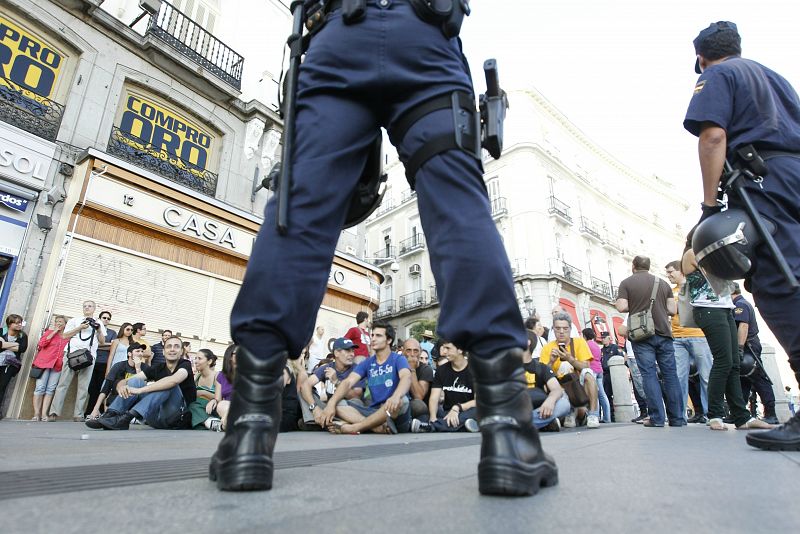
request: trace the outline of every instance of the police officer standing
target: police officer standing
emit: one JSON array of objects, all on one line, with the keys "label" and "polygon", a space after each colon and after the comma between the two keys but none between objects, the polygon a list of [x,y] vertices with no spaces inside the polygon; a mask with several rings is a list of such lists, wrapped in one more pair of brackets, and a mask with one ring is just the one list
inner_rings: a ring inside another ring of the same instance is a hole
[{"label": "police officer standing", "polygon": [[771,383],[765,370],[761,364],[762,345],[758,336],[759,331],[754,309],[741,293],[740,285],[736,283],[732,294],[734,307],[734,319],[736,323],[738,332],[738,341],[740,353],[749,355],[753,365],[745,367],[744,359],[741,368],[742,375],[740,379],[742,387],[742,396],[746,402],[751,397],[751,392],[758,394],[764,407],[764,421],[771,424],[778,424],[775,409],[775,397]]},{"label": "police officer standing", "polygon": [[[749,156],[755,151],[765,161],[769,172],[761,185],[748,179],[745,187],[758,211],[776,226],[774,238],[795,276],[800,278],[800,170],[800,99],[789,83],[775,72],[755,62],[741,57],[741,39],[735,23],[720,21],[701,31],[694,42],[697,58],[695,69],[699,76],[684,122],[684,127],[699,138],[699,155],[704,194],[701,222],[721,210],[717,197],[726,158],[737,168],[743,164],[737,150],[752,144]],[[800,383],[800,330],[795,323],[800,309],[800,292],[787,284],[775,260],[763,245],[757,250],[755,267],[746,282],[763,317],[789,356],[791,366]],[[771,431],[748,434],[747,442],[754,447],[771,450],[800,450],[800,413],[785,424]],[[729,207],[742,207],[741,197],[729,194]]]},{"label": "police officer standing", "polygon": [[509,261],[491,214],[482,174],[479,131],[454,126],[464,118],[475,117],[475,98],[467,62],[452,21],[468,10],[468,0],[333,0],[324,2],[305,1],[309,14],[322,3],[323,11],[315,11],[316,28],[299,71],[288,225],[280,232],[274,223],[278,204],[271,198],[232,313],[231,332],[238,346],[237,375],[226,434],[211,461],[210,476],[221,490],[270,490],[273,472],[272,455],[281,415],[282,372],[287,357],[297,358],[312,333],[316,314],[324,295],[335,247],[371,146],[385,127],[418,194],[419,212],[431,254],[431,264],[441,299],[440,335],[469,350],[483,440],[478,475],[480,493],[503,495],[530,495],[557,482],[557,467],[542,450],[538,435],[531,422],[532,408],[521,360],[528,340],[514,292]]}]

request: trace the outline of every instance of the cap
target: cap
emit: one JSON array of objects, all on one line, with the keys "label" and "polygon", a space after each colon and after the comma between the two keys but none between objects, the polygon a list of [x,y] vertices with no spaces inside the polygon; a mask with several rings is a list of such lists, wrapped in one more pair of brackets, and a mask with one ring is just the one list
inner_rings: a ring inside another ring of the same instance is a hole
[{"label": "cap", "polygon": [[135,342],[131,343],[130,343],[127,349],[127,353],[131,353],[135,350],[140,349],[144,349],[146,346],[142,344]]},{"label": "cap", "polygon": [[605,331],[601,333],[601,338],[610,337],[610,333],[606,331]]},{"label": "cap", "polygon": [[426,330],[422,333],[422,337],[425,338],[433,338],[434,336],[434,334],[432,330]]},{"label": "cap", "polygon": [[343,338],[338,338],[334,341],[333,346],[333,350],[340,350],[345,349],[345,350],[358,348],[360,346],[352,342],[352,340],[342,337]]},{"label": "cap", "polygon": [[[710,36],[723,31],[733,31],[738,37],[738,30],[735,23],[727,21],[717,21],[719,22],[712,23],[700,32],[693,42],[696,53],[704,55],[704,41]],[[695,71],[698,75],[702,73],[699,62],[699,58],[696,58]]]}]

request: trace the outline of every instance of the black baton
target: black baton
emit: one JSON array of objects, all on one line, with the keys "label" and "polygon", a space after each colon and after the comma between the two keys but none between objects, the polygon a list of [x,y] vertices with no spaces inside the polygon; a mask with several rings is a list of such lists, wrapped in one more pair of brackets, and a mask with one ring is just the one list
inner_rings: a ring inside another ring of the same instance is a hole
[{"label": "black baton", "polygon": [[733,191],[742,201],[745,210],[751,219],[756,230],[763,240],[770,253],[776,261],[781,272],[786,281],[792,289],[796,289],[800,288],[800,284],[791,269],[783,254],[778,247],[772,235],[766,228],[757,209],[754,205],[745,187],[744,182],[745,177],[752,179],[756,176],[740,169],[734,169],[726,159],[725,164],[725,181],[724,190],[729,191]]}]

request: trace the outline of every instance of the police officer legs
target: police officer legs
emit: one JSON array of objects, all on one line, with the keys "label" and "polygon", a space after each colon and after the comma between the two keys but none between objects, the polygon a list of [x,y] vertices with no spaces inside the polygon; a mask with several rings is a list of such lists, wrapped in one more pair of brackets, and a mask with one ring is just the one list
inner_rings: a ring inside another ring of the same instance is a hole
[{"label": "police officer legs", "polygon": [[[395,128],[398,119],[426,99],[458,90],[473,93],[458,39],[446,39],[438,27],[419,20],[407,0],[384,0],[369,4],[365,19],[355,24],[344,25],[338,7],[325,25],[312,39],[299,75],[293,181],[287,234],[279,235],[275,228],[275,202],[269,203],[231,319],[233,336],[240,347],[237,357],[237,375],[226,433],[211,461],[210,476],[222,490],[268,490],[272,483],[272,455],[281,413],[282,372],[287,356],[297,357],[312,334],[317,312],[325,292],[331,261],[351,196],[379,126],[386,126],[404,163],[429,140],[453,128],[453,111],[441,110],[419,119],[400,137]],[[440,333],[470,350],[483,438],[478,485],[482,494],[529,495],[557,482],[557,467],[541,448],[537,433],[530,421],[532,411],[520,355],[528,341],[514,294],[509,262],[491,216],[478,159],[455,148],[429,158],[415,175],[422,226],[425,230],[441,304]]]}]

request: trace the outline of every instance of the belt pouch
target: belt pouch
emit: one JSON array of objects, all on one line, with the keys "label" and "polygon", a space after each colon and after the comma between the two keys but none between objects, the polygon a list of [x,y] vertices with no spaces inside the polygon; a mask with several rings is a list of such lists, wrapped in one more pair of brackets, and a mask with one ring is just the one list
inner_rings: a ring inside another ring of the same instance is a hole
[{"label": "belt pouch", "polygon": [[342,16],[345,24],[355,24],[360,22],[365,18],[367,9],[366,0],[342,0]]}]

